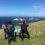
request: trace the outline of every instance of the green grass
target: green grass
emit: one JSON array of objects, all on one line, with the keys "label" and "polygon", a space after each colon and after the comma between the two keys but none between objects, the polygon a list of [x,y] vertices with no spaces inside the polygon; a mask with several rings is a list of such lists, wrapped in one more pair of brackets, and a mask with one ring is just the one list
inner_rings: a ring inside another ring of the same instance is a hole
[{"label": "green grass", "polygon": [[[30,35],[30,39],[29,41],[26,37],[23,42],[22,40],[21,42],[21,40],[18,36],[16,40],[18,41],[14,42],[12,41],[11,45],[45,45],[45,19],[44,21],[34,22],[36,23],[29,24],[28,30]],[[4,40],[4,33],[2,29],[0,31],[0,45],[8,45],[8,44],[7,40]],[[16,28],[21,28],[17,26],[16,26]]]}]

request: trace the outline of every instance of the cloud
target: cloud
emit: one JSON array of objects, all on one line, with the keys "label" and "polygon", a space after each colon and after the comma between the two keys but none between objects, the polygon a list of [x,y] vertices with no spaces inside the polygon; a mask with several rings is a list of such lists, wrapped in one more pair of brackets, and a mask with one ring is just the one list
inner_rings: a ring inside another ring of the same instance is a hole
[{"label": "cloud", "polygon": [[32,14],[34,15],[41,16],[45,16],[45,6],[41,5],[36,5],[32,6]]}]

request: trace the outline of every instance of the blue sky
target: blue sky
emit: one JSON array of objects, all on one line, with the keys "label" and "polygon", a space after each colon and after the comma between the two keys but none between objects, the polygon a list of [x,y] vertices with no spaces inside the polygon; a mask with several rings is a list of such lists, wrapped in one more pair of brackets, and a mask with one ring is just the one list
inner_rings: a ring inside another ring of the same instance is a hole
[{"label": "blue sky", "polygon": [[39,16],[44,17],[45,15],[45,0],[0,0],[0,16]]}]

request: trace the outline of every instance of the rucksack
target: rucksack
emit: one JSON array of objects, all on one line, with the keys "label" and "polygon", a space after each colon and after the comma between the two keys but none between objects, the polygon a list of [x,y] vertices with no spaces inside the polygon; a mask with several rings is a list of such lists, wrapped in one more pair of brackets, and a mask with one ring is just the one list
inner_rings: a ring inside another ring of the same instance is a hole
[{"label": "rucksack", "polygon": [[14,31],[13,27],[14,29],[14,26],[10,24],[8,26],[8,33],[13,33]]}]

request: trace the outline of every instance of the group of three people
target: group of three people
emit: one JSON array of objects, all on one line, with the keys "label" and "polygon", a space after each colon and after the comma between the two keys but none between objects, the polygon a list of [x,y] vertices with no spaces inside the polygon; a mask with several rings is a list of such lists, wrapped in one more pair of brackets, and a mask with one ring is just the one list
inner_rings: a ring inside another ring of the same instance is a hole
[{"label": "group of three people", "polygon": [[[5,39],[8,38],[8,42],[10,45],[12,40],[15,41],[16,39],[16,31],[14,34],[15,28],[15,27],[11,22],[10,20],[8,23],[4,23],[2,26],[2,27],[4,30],[5,35]],[[27,34],[29,40],[30,37],[29,32],[27,30],[28,25],[24,22],[26,21],[23,21],[22,24],[19,25],[21,26],[20,35],[21,39],[24,40],[24,34]]]}]

